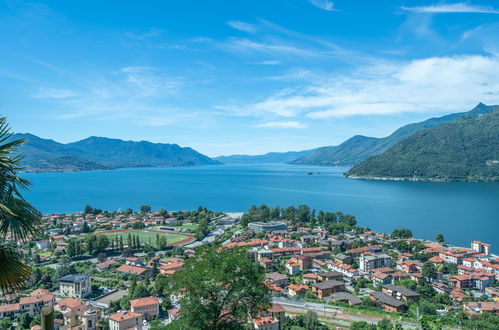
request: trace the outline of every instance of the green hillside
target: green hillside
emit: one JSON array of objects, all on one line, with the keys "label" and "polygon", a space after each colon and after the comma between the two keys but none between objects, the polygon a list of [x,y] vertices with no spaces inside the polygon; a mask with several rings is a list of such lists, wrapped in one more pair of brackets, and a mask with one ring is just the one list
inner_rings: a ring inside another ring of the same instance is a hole
[{"label": "green hillside", "polygon": [[354,178],[381,179],[429,180],[448,181],[499,181],[499,106],[489,113],[475,116],[465,116],[451,123],[431,128],[418,132],[392,147],[383,154],[369,158],[346,173],[346,176]]},{"label": "green hillside", "polygon": [[51,140],[41,138],[31,134],[14,134],[11,139],[24,139],[28,140],[18,150],[23,153],[22,165],[26,166],[26,171],[74,171],[99,170],[128,167],[184,166],[215,164],[220,163],[188,147],[181,147],[175,144],[165,144],[142,141],[138,142],[98,137],[92,137],[73,143],[64,144]]},{"label": "green hillside", "polygon": [[337,146],[333,146],[323,147],[291,162],[292,164],[307,165],[321,165],[325,166],[344,165],[355,165],[372,156],[378,155],[384,152],[402,140],[421,130],[452,122],[464,116],[469,116],[482,114],[490,112],[495,106],[489,106],[481,103],[468,112],[455,113],[436,118],[431,118],[422,122],[406,125],[400,128],[390,135],[383,138],[376,138],[357,135]]}]

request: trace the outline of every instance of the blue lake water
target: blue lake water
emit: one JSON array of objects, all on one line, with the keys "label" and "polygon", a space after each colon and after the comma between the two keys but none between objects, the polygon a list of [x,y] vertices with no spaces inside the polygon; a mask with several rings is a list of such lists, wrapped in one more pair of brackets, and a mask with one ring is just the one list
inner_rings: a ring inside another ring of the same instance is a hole
[{"label": "blue lake water", "polygon": [[[356,215],[359,224],[377,231],[390,232],[395,228],[411,228],[415,237],[433,239],[437,233],[443,233],[446,240],[454,244],[468,247],[470,240],[479,240],[493,244],[493,251],[498,251],[499,239],[499,183],[446,183],[370,181],[346,179],[341,174],[347,169],[275,164],[259,164],[255,165],[231,165],[165,168],[140,168],[105,171],[65,173],[27,173],[23,175],[33,182],[33,187],[26,197],[43,213],[62,213],[80,211],[87,204],[103,209],[110,210],[130,208],[137,209],[143,204],[151,205],[153,209],[165,208],[171,210],[192,209],[201,206],[216,210],[231,212],[245,211],[252,205],[266,204],[284,206],[306,204],[318,210],[339,211]],[[310,171],[321,173],[313,175],[306,175]]]}]

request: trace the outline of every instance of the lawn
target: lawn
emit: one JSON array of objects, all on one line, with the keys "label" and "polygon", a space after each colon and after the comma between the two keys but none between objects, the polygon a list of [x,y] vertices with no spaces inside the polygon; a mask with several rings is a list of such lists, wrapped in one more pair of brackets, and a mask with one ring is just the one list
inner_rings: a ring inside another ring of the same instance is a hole
[{"label": "lawn", "polygon": [[107,236],[111,239],[115,239],[117,237],[122,236],[126,245],[127,238],[129,234],[133,236],[138,234],[140,242],[148,244],[149,242],[153,245],[157,244],[156,243],[156,237],[158,234],[167,238],[168,245],[182,245],[192,240],[193,236],[179,233],[165,232],[159,231],[137,230],[116,230],[112,231],[106,231],[97,234],[103,234]]}]

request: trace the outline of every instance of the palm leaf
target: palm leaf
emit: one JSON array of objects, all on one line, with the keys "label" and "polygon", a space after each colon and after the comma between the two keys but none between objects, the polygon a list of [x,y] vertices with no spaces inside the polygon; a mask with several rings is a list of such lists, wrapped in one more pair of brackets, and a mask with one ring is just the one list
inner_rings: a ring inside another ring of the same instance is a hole
[{"label": "palm leaf", "polygon": [[10,248],[5,246],[0,246],[0,290],[4,293],[13,291],[21,289],[30,278],[31,268],[20,261],[19,255],[14,251]]}]

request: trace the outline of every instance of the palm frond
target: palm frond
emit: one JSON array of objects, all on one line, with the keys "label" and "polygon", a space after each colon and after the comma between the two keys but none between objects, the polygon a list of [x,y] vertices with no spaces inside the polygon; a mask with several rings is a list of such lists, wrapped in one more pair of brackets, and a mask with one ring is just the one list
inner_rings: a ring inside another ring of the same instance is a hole
[{"label": "palm frond", "polygon": [[31,268],[23,263],[21,261],[18,254],[10,248],[4,245],[0,246],[0,289],[4,294],[10,292],[21,289],[30,278]]}]

